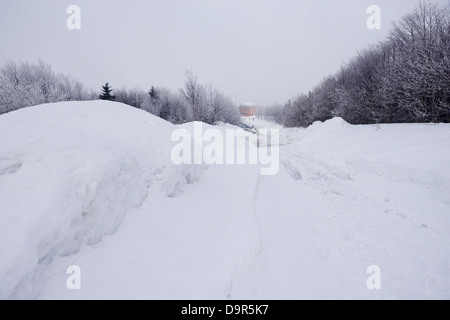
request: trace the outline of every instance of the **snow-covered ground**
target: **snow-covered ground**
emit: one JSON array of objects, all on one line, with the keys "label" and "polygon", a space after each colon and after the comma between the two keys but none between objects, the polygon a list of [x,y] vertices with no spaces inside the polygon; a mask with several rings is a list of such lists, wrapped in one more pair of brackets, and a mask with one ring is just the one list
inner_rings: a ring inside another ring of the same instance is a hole
[{"label": "snow-covered ground", "polygon": [[[450,125],[394,125],[352,126],[338,118],[303,129],[285,129],[266,121],[246,119],[246,123],[260,128],[276,128],[280,130],[280,172],[272,176],[261,176],[259,165],[172,165],[170,134],[178,127],[193,131],[193,123],[175,126],[149,114],[121,104],[108,102],[72,102],[32,107],[0,116],[0,134],[6,138],[0,144],[0,298],[75,299],[311,299],[450,299]],[[75,264],[81,268],[81,290],[68,290],[66,268]],[[370,275],[366,271],[370,265],[378,265],[381,272],[381,290],[368,290],[366,282]],[[235,128],[224,124],[219,130]]]}]

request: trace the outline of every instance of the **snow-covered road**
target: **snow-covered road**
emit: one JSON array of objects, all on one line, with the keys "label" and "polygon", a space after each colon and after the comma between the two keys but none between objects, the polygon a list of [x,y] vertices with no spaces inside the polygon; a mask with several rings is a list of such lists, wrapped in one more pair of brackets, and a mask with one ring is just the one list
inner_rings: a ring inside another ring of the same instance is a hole
[{"label": "snow-covered road", "polygon": [[[450,187],[445,162],[449,155],[437,160],[436,153],[443,155],[439,148],[445,146],[445,141],[437,140],[435,145],[411,145],[412,141],[420,144],[427,134],[437,137],[439,133],[438,127],[411,126],[407,139],[398,138],[400,128],[395,126],[368,126],[352,127],[337,118],[324,124],[316,124],[317,128],[304,133],[299,141],[282,146],[280,150],[281,166],[279,175],[260,177],[257,190],[255,210],[262,241],[257,268],[257,285],[254,297],[267,299],[340,298],[358,299],[385,298],[448,298],[450,293],[449,237]],[[382,290],[368,290],[366,283],[370,275],[365,272],[370,265],[380,266]],[[358,146],[371,138],[377,142],[371,147],[378,149],[373,156]],[[359,137],[352,134],[358,132]]]},{"label": "snow-covered road", "polygon": [[[128,206],[116,229],[103,234],[100,241],[80,245],[69,254],[54,254],[49,261],[43,262],[12,253],[10,244],[3,242],[0,248],[16,260],[0,261],[1,270],[0,283],[9,285],[15,279],[21,279],[12,292],[4,289],[1,298],[112,299],[422,299],[450,299],[450,189],[449,154],[450,129],[448,125],[406,125],[350,126],[341,119],[335,119],[322,123],[316,123],[307,129],[285,129],[257,119],[253,124],[259,127],[275,127],[281,129],[280,169],[277,175],[261,176],[259,165],[212,165],[205,170],[177,169],[163,163],[167,153],[161,143],[157,159],[152,150],[144,155],[153,159],[153,165],[147,171],[145,157],[136,159],[150,186],[145,201]],[[81,270],[81,290],[68,290],[66,268],[76,264]],[[371,275],[366,272],[371,265],[379,266],[381,273],[381,290],[369,290],[365,282]],[[26,253],[43,246],[38,237],[43,232],[30,227],[26,237],[37,245],[27,242],[12,248],[26,248]],[[0,176],[2,191],[6,190],[6,181],[31,181],[10,171]],[[130,184],[122,169],[119,180],[129,194],[139,190],[141,182]],[[8,235],[7,228],[20,227],[21,211],[18,216],[2,222],[3,238]],[[153,118],[143,118],[141,113],[137,124],[130,120],[133,128],[155,127]],[[27,263],[29,272],[21,276],[10,267],[21,262]],[[97,203],[91,198],[94,207],[114,205],[114,198],[110,196]],[[130,149],[132,153],[150,142],[142,136]],[[172,130],[158,122],[161,141]],[[32,158],[21,155],[26,170]],[[187,178],[194,183],[178,185],[177,180]],[[79,183],[88,183],[90,178],[99,176],[90,173]],[[118,107],[116,118],[124,119],[123,110]],[[82,124],[89,115],[82,111],[80,119]],[[9,209],[14,208],[14,200],[9,200]],[[151,137],[153,147],[160,140]],[[191,131],[192,125],[183,126]],[[108,162],[97,160],[100,165]]]}]

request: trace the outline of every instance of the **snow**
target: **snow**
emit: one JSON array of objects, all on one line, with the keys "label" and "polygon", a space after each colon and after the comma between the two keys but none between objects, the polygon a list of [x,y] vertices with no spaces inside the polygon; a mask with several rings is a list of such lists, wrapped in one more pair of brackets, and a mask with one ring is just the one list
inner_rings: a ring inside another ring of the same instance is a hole
[{"label": "snow", "polygon": [[248,107],[256,107],[256,104],[251,102],[245,102],[241,104],[241,106]]},{"label": "snow", "polygon": [[[449,251],[450,209],[448,164],[450,160],[448,147],[450,125],[401,125],[351,126],[341,119],[334,119],[323,123],[316,123],[299,134],[299,140],[280,149],[282,174],[274,177],[262,178],[259,191],[258,211],[266,241],[266,261],[262,269],[258,297],[269,298],[394,299],[448,299],[450,294]],[[365,285],[368,275],[364,272],[369,265],[379,265],[382,275],[382,289],[371,291]],[[276,202],[268,200],[272,194],[282,195]],[[277,218],[273,219],[273,212],[277,212]]]},{"label": "snow", "polygon": [[[120,103],[98,102],[61,103],[27,108],[0,116],[0,132],[5,139],[0,146],[0,299],[385,299],[450,299],[450,293],[450,199],[449,195],[450,179],[450,125],[409,124],[353,126],[337,118],[302,129],[285,128],[257,118],[249,118],[244,121],[260,129],[273,128],[280,130],[280,172],[275,176],[262,176],[258,165],[175,166],[171,162],[171,133],[180,127],[193,132],[194,123],[175,126],[149,114]],[[77,264],[81,270],[81,290],[68,290],[66,268]],[[369,265],[378,265],[381,271],[381,290],[369,290],[366,285]],[[234,126],[222,124],[213,128],[223,131],[235,128],[242,135],[248,134]]]},{"label": "snow", "polygon": [[166,195],[173,195],[180,191],[183,185],[200,177],[201,168],[176,166],[167,161],[171,153],[170,137],[173,125],[142,111],[134,110],[125,105],[103,102],[83,102],[79,103],[61,103],[28,108],[4,115],[0,119],[0,135],[5,138],[0,145],[0,257],[0,297],[27,297],[33,294],[34,275],[51,263],[56,257],[76,254],[83,246],[97,244],[103,236],[114,233],[125,216],[131,211],[141,206],[150,191],[160,192]]}]

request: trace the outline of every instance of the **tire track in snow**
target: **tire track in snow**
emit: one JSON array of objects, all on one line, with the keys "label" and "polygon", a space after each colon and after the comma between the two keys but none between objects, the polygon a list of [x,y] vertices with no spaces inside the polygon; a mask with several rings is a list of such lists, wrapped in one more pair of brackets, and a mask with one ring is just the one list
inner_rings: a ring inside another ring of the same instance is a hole
[{"label": "tire track in snow", "polygon": [[261,257],[263,249],[262,246],[262,238],[261,227],[257,210],[258,192],[260,185],[261,177],[258,173],[253,191],[252,204],[251,206],[252,210],[252,214],[257,233],[257,245],[253,248],[251,248],[248,258],[243,261],[239,262],[236,266],[229,284],[227,299],[238,299],[242,298],[247,299],[253,299],[256,295],[258,290],[259,276],[258,270],[261,266]]}]

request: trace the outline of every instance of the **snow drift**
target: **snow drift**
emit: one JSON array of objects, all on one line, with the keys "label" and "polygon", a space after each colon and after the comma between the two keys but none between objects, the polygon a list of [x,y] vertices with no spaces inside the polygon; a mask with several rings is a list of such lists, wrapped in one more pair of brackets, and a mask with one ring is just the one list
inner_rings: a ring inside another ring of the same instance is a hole
[{"label": "snow drift", "polygon": [[[255,118],[245,120],[247,124],[262,128],[281,129],[280,168],[278,175],[260,176],[260,165],[211,165],[206,171],[204,166],[174,166],[171,161],[171,133],[176,129],[193,131],[194,123],[175,126],[142,111],[112,102],[56,103],[24,109],[0,117],[0,133],[5,137],[0,146],[0,298],[67,299],[449,299],[450,193],[449,149],[450,125],[440,124],[351,125],[339,118],[315,123],[307,129],[288,129]],[[71,265],[79,266],[82,274],[81,290],[68,290],[66,269]],[[369,290],[367,267],[377,265],[381,271],[381,290]],[[222,131],[236,127],[222,125],[213,127]],[[239,135],[249,134],[241,129]]]},{"label": "snow drift", "polygon": [[149,192],[161,192],[167,196],[177,194],[186,183],[191,183],[199,177],[203,168],[192,166],[175,166],[170,163],[171,145],[170,141],[173,125],[148,113],[118,103],[95,101],[48,104],[19,110],[0,117],[0,134],[3,138],[0,147],[0,298],[31,296],[32,282],[39,268],[52,262],[55,257],[71,255],[79,251],[82,246],[96,244],[106,235],[113,233],[120,224],[125,215],[142,204]]}]

